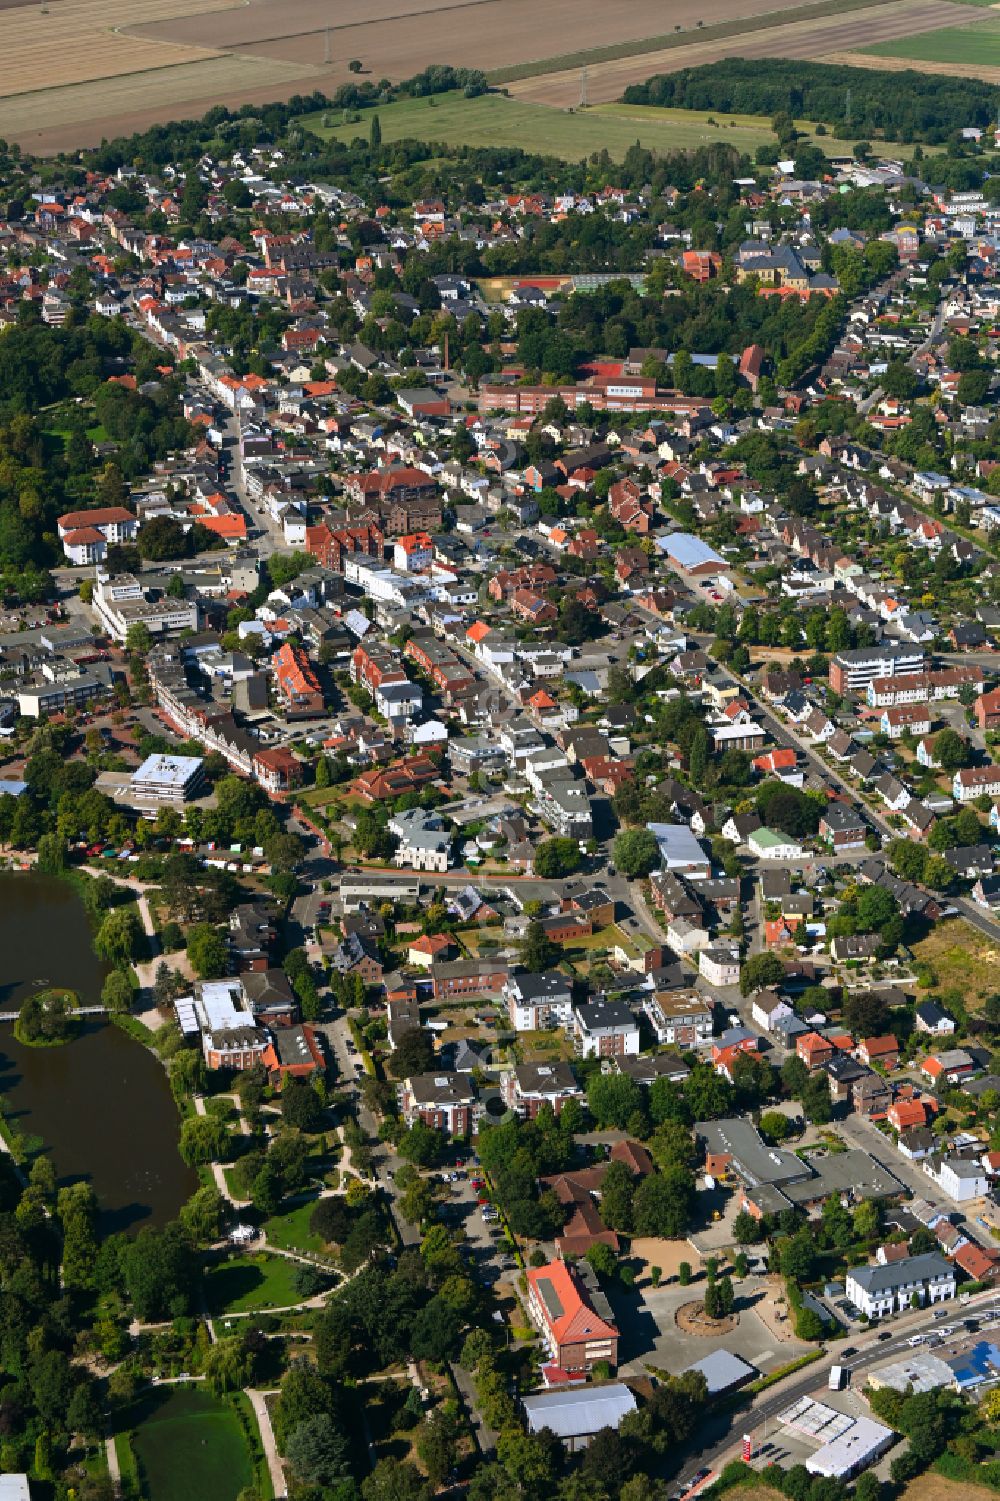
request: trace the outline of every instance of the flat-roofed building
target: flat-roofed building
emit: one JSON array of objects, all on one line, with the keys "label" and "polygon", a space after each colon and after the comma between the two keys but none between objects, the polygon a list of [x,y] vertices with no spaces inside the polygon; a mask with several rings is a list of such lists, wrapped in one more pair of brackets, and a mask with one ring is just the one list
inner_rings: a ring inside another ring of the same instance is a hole
[{"label": "flat-roofed building", "polygon": [[149,756],[133,774],[130,783],[130,794],[135,801],[179,805],[196,796],[204,782],[203,758],[194,756],[179,756],[154,753]]},{"label": "flat-roofed building", "polygon": [[587,1383],[530,1394],[522,1401],[529,1433],[537,1433],[546,1428],[561,1441],[568,1452],[573,1453],[587,1447],[596,1434],[607,1428],[617,1430],[623,1418],[637,1409],[636,1399],[628,1387],[620,1383],[597,1385]]}]

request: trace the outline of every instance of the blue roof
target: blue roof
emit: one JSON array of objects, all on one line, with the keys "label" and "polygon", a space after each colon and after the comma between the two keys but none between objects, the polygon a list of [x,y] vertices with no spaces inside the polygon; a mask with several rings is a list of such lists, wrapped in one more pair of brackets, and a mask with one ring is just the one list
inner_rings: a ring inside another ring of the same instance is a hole
[{"label": "blue roof", "polygon": [[700,538],[688,533],[678,532],[657,540],[657,546],[673,561],[683,568],[688,570],[711,563],[722,567],[726,566],[723,557]]},{"label": "blue roof", "polygon": [[1000,1373],[1000,1348],[991,1341],[980,1341],[960,1356],[947,1362],[952,1368],[959,1391],[980,1385],[986,1381],[995,1379]]},{"label": "blue roof", "polygon": [[0,796],[7,795],[18,797],[24,793],[27,789],[28,785],[26,781],[14,779],[0,779]]}]

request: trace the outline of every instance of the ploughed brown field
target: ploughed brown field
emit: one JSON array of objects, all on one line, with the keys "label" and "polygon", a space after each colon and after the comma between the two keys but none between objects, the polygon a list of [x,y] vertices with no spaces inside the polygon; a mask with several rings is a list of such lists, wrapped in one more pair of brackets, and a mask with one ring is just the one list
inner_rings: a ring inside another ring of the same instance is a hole
[{"label": "ploughed brown field", "polygon": [[[969,6],[947,0],[896,0],[892,3],[851,11],[842,15],[796,20],[793,13],[780,25],[700,42],[693,35],[690,43],[660,51],[609,60],[588,66],[588,98],[596,104],[617,100],[628,85],[643,81],[653,75],[707,64],[726,57],[784,57],[823,61],[861,62],[861,58],[838,56],[859,47],[968,22]],[[580,96],[580,69],[575,67],[509,83],[510,92],[523,99],[566,107],[575,106]],[[876,66],[893,60],[868,58],[865,65]]]},{"label": "ploughed brown field", "polygon": [[[400,80],[435,62],[495,70],[552,58],[554,71],[511,86],[525,98],[558,106],[575,104],[579,96],[579,65],[565,54],[635,44],[635,56],[588,62],[588,92],[594,103],[617,98],[626,84],[656,73],[731,55],[818,57],[966,20],[969,11],[946,0],[891,0],[843,15],[794,19],[804,0],[657,0],[472,0],[275,0],[46,0],[0,0],[0,135],[40,152],[67,150],[170,119],[195,117],[214,105],[258,104],[316,91],[329,92],[352,78],[347,63],[358,58],[367,78]],[[682,44],[662,51],[639,51],[645,41],[673,36],[677,27],[691,34]],[[697,27],[727,26],[727,36],[696,40]],[[738,23],[744,19],[757,28],[740,35]]]}]

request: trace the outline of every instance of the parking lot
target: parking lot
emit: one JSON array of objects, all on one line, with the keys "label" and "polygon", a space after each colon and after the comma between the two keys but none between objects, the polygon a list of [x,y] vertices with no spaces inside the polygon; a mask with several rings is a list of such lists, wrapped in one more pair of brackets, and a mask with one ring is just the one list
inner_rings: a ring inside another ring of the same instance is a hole
[{"label": "parking lot", "polygon": [[465,1247],[470,1266],[481,1280],[491,1285],[506,1274],[516,1272],[517,1264],[505,1243],[499,1218],[491,1220],[485,1219],[478,1201],[479,1191],[473,1187],[473,1181],[477,1176],[476,1168],[470,1164],[456,1180],[445,1184],[449,1196],[444,1201],[448,1222],[462,1227],[466,1237]]}]

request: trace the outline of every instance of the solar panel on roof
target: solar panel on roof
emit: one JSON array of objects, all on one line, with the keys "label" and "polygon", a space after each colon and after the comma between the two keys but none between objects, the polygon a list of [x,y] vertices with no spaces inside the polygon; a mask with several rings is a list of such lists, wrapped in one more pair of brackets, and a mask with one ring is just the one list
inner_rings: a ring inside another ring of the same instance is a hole
[{"label": "solar panel on roof", "polygon": [[557,1293],[554,1285],[550,1278],[542,1278],[537,1281],[537,1288],[551,1320],[555,1321],[564,1316],[565,1310]]}]

